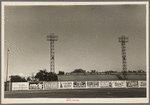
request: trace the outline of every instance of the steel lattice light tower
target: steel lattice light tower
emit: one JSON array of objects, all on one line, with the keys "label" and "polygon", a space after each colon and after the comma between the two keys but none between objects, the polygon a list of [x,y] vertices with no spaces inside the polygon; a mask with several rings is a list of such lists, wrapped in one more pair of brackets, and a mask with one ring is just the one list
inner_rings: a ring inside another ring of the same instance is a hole
[{"label": "steel lattice light tower", "polygon": [[47,41],[50,41],[50,72],[55,72],[55,63],[54,60],[55,62],[54,57],[54,41],[57,41],[58,40],[58,36],[53,34],[52,32],[50,35],[47,35]]},{"label": "steel lattice light tower", "polygon": [[123,69],[124,79],[127,79],[126,70],[127,72],[127,67],[126,54],[126,45],[125,45],[128,41],[128,37],[125,37],[125,35],[121,35],[123,36],[119,37],[119,42],[121,42],[122,52],[122,65]]}]

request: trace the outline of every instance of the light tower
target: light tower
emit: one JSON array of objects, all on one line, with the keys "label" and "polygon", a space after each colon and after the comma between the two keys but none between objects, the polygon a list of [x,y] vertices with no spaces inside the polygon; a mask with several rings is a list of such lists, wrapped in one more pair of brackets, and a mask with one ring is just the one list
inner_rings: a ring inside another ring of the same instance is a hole
[{"label": "light tower", "polygon": [[47,41],[50,41],[50,72],[55,72],[55,63],[54,60],[55,62],[54,57],[54,41],[57,41],[58,40],[58,36],[56,35],[54,35],[54,33],[49,34],[51,35],[47,35]]},{"label": "light tower", "polygon": [[128,37],[125,37],[125,35],[121,35],[123,36],[119,37],[119,42],[121,42],[122,52],[122,64],[124,77],[125,81],[127,79],[126,70],[127,72],[127,67],[126,54],[126,45],[125,45],[128,41]]}]

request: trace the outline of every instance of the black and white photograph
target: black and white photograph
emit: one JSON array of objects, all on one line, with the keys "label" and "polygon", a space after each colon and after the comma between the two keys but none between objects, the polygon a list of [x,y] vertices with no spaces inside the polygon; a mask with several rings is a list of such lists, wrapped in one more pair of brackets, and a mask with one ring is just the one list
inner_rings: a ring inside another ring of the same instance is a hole
[{"label": "black and white photograph", "polygon": [[3,104],[26,103],[102,103],[149,103],[149,26],[149,1],[119,2],[40,2],[19,2],[2,2],[1,21],[2,25],[1,26],[2,33],[1,34],[1,55],[2,59],[1,66],[1,100]]}]

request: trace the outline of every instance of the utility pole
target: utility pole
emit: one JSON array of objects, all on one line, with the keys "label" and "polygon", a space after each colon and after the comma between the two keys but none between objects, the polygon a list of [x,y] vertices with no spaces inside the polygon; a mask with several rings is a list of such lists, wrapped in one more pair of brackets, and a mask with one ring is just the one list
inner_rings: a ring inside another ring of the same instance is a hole
[{"label": "utility pole", "polygon": [[7,64],[6,77],[6,83],[8,80],[8,66],[9,54],[9,48],[7,48]]},{"label": "utility pole", "polygon": [[6,73],[6,80],[5,87],[5,91],[9,91],[10,90],[10,86],[7,84],[9,84],[8,79],[8,66],[9,54],[9,48],[7,48],[7,56],[6,54],[7,58],[7,62]]},{"label": "utility pole", "polygon": [[54,35],[54,33],[49,34],[51,35],[47,35],[47,41],[50,41],[50,72],[53,72],[54,74],[55,70],[55,66],[54,53],[54,41],[57,41],[58,40],[58,36],[56,35]]},{"label": "utility pole", "polygon": [[121,35],[123,36],[119,37],[119,42],[121,42],[122,54],[122,65],[124,78],[126,81],[127,77],[126,73],[127,71],[127,67],[126,54],[126,44],[128,41],[128,37],[125,37],[125,35]]},{"label": "utility pole", "polygon": [[31,77],[33,82],[35,79],[34,73],[30,74],[33,75]]}]

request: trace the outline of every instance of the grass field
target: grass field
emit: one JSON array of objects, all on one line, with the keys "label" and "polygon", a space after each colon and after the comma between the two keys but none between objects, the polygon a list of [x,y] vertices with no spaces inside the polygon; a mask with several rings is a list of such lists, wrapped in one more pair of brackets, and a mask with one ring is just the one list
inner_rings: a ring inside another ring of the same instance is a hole
[{"label": "grass field", "polygon": [[72,89],[56,90],[32,90],[16,91],[5,91],[4,94],[4,98],[142,98],[146,97],[146,88],[130,88],[126,89],[122,88],[124,89],[118,88],[120,89],[114,88],[116,89],[112,88],[114,89],[106,88],[108,89]]}]

